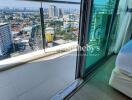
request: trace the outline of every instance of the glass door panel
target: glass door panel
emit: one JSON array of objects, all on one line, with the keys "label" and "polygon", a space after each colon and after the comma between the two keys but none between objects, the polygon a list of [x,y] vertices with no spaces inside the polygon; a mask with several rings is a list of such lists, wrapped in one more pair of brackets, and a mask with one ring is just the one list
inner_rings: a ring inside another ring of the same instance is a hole
[{"label": "glass door panel", "polygon": [[85,66],[84,64],[85,68],[84,69],[85,71],[91,68],[93,64],[94,64],[98,61],[102,59],[106,54],[106,50],[108,35],[111,19],[114,12],[116,0],[93,0],[92,5],[90,19],[90,23],[88,28],[87,43],[87,49],[85,61]]}]

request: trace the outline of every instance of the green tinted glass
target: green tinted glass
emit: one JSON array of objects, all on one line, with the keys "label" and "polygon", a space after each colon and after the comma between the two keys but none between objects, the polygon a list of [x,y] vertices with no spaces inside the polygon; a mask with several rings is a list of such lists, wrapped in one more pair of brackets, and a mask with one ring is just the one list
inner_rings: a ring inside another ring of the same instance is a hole
[{"label": "green tinted glass", "polygon": [[88,35],[87,48],[87,52],[85,64],[85,69],[88,69],[89,68],[98,61],[104,57],[105,57],[106,49],[107,38],[109,29],[112,16],[112,15],[114,11],[116,0],[93,0],[92,12],[91,17],[91,21],[89,27]]}]

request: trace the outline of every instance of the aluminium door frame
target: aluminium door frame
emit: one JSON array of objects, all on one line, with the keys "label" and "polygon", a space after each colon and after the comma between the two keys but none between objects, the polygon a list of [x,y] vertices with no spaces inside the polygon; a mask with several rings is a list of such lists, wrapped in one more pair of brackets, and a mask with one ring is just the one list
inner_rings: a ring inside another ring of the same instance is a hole
[{"label": "aluminium door frame", "polygon": [[87,44],[88,36],[87,32],[89,31],[87,27],[89,27],[90,23],[90,17],[91,13],[92,9],[91,11],[92,5],[92,1],[94,0],[81,0],[80,11],[80,21],[79,30],[78,45],[79,43],[77,50],[78,48],[77,53],[76,68],[76,73],[75,77],[76,79],[81,78],[83,79],[84,66],[85,60],[85,56],[83,55],[86,55],[86,48]]}]

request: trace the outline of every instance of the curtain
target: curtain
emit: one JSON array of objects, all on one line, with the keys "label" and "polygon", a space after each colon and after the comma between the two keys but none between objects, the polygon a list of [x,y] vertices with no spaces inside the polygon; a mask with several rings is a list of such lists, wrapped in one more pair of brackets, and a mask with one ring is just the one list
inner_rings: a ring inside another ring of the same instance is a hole
[{"label": "curtain", "polygon": [[114,51],[116,53],[118,53],[121,47],[125,45],[123,44],[126,44],[129,40],[131,36],[132,32],[132,12],[128,12],[127,9],[131,9],[132,7],[132,0],[120,0],[119,7],[120,18],[119,19],[119,24],[117,34],[117,38]]}]

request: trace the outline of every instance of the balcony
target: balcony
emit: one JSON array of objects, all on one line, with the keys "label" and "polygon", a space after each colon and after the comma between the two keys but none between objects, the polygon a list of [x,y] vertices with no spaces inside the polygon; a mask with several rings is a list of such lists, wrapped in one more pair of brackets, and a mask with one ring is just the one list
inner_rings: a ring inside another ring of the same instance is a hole
[{"label": "balcony", "polygon": [[54,96],[58,91],[62,90],[68,86],[75,81],[76,58],[76,49],[77,43],[76,42],[63,45],[62,45],[51,48],[44,50],[37,51],[27,54],[16,57],[15,57],[0,61],[0,69],[1,73],[0,74],[0,78],[1,94],[0,99],[3,100],[16,100],[20,97],[20,100],[47,100]]},{"label": "balcony", "polygon": [[[1,52],[0,59],[0,85],[1,89],[0,94],[0,100],[19,100],[17,99],[24,100],[46,100],[51,99],[54,95],[63,90],[70,85],[75,81],[76,65],[76,61],[78,41],[80,9],[79,1],[78,3],[67,1],[69,2],[62,1],[60,4],[60,1],[53,2],[49,1],[40,4],[40,3],[28,0],[26,1],[23,0],[19,1],[0,1],[3,6],[0,10],[0,23],[6,23],[7,26],[4,25],[5,30],[0,25],[0,54]],[[71,8],[73,4],[76,8]],[[65,4],[68,7],[64,7]]]},{"label": "balcony", "polygon": [[[0,89],[0,100],[64,100],[62,99],[71,100],[87,100],[88,98],[92,100],[104,100],[108,99],[117,100],[129,100],[129,97],[122,94],[123,93],[129,96],[129,92],[128,94],[124,92],[125,88],[119,85],[122,81],[118,81],[115,86],[111,84],[113,81],[111,76],[115,76],[114,73],[119,74],[120,78],[126,74],[121,71],[115,66],[117,57],[117,55],[122,46],[124,46],[126,42],[132,38],[129,25],[131,27],[130,17],[131,7],[128,2],[124,3],[119,0],[101,0],[103,1],[95,0],[19,0],[17,1],[5,0],[0,2],[4,6],[0,8]],[[123,80],[130,79],[129,82],[132,80],[126,75]],[[131,89],[126,86],[126,88],[131,94]],[[122,92],[122,93],[115,90],[116,89]],[[123,8],[126,6],[128,8]]]}]

